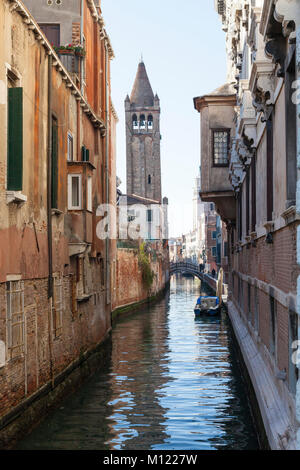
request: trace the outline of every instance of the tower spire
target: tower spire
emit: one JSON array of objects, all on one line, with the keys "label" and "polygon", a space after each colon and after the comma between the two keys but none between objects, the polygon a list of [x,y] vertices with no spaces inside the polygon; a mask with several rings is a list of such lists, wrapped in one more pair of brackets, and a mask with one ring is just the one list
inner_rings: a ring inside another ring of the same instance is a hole
[{"label": "tower spire", "polygon": [[130,99],[131,103],[141,107],[146,106],[153,106],[154,102],[154,96],[153,92],[146,70],[145,64],[143,62],[139,62],[138,68],[135,80]]}]

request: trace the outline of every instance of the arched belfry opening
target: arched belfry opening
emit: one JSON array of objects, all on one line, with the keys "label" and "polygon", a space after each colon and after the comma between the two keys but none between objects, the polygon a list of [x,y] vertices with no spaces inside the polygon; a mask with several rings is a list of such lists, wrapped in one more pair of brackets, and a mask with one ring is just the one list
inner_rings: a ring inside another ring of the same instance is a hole
[{"label": "arched belfry opening", "polygon": [[135,113],[132,117],[132,126],[134,130],[138,130],[139,128],[139,124],[138,119],[136,114]]},{"label": "arched belfry opening", "polygon": [[153,117],[151,113],[149,116],[148,114],[148,125],[147,123],[148,130],[153,130]]}]

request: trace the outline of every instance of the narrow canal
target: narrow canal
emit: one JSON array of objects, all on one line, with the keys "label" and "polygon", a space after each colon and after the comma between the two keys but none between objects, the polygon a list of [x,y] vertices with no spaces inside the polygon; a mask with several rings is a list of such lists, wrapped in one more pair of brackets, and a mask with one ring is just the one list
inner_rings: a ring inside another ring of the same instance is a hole
[{"label": "narrow canal", "polygon": [[147,310],[134,313],[118,322],[112,333],[112,354],[108,359],[106,368],[99,371],[74,394],[70,397],[24,440],[18,444],[18,449],[37,449],[158,450],[259,449],[258,442],[252,419],[245,388],[233,350],[233,340],[225,312],[217,319],[195,319],[193,309],[196,298],[200,291],[200,281],[189,278],[172,277],[170,293],[167,297]]}]

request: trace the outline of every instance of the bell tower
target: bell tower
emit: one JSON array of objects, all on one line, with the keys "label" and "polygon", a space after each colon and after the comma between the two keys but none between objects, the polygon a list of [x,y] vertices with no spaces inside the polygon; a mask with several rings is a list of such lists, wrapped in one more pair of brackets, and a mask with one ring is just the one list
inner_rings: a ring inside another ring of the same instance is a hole
[{"label": "bell tower", "polygon": [[130,98],[128,94],[125,101],[126,131],[127,181],[127,194],[133,194],[142,197],[162,202],[161,187],[160,134],[160,101],[157,95],[154,96],[144,63],[142,60],[139,64],[134,84]]}]

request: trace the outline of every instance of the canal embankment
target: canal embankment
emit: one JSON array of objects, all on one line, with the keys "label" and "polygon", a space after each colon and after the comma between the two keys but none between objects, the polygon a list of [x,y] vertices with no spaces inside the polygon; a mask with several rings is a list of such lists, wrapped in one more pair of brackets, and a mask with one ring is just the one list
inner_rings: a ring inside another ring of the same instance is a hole
[{"label": "canal embankment", "polygon": [[[294,421],[295,412],[292,401],[286,393],[283,383],[284,378],[280,372],[272,369],[271,362],[268,357],[268,352],[261,344],[261,348],[257,348],[257,341],[254,341],[252,335],[258,335],[254,330],[251,335],[251,331],[245,324],[244,319],[233,302],[229,301],[227,307],[228,313],[245,367],[245,374],[249,387],[249,397],[252,398],[252,406],[256,416],[256,420],[261,438],[265,448],[267,442],[269,447],[273,450],[296,450],[296,438],[290,425]],[[278,393],[280,389],[282,393]],[[269,368],[267,365],[269,361]]]},{"label": "canal embankment", "polygon": [[[235,351],[241,363],[241,369],[247,388],[247,392],[251,405],[251,409],[254,416],[254,420],[262,449],[283,450],[296,450],[296,436],[294,435],[290,424],[295,416],[295,412],[292,400],[286,394],[282,382],[283,378],[279,371],[272,370],[272,366],[267,367],[268,359],[268,352],[262,347],[258,350],[256,337],[255,341],[251,334],[251,325],[245,326],[245,320],[234,303],[228,299],[228,293],[227,286],[224,286],[223,293],[223,305],[228,313],[235,340]],[[206,281],[215,294],[217,287],[217,280],[208,275],[204,275]],[[253,331],[252,334],[257,336],[257,332]],[[282,388],[282,393],[277,392]]]}]

